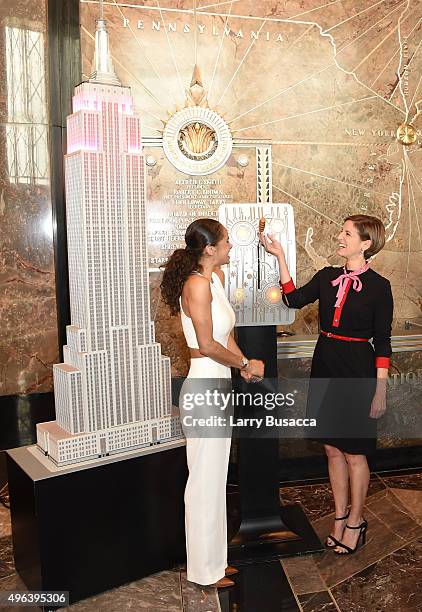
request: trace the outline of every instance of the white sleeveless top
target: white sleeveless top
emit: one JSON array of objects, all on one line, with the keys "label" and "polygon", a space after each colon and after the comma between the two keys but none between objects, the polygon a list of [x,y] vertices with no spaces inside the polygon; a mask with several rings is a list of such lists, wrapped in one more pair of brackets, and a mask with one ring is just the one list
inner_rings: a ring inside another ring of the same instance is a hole
[{"label": "white sleeveless top", "polygon": [[[226,295],[225,290],[218,275],[212,272],[212,281],[210,285],[212,296],[211,307],[213,330],[213,339],[227,348],[228,340],[230,334],[235,324],[235,314]],[[182,306],[181,297],[179,297],[180,305],[182,327],[188,347],[198,349],[199,347],[196,335],[192,321],[184,312]]]}]

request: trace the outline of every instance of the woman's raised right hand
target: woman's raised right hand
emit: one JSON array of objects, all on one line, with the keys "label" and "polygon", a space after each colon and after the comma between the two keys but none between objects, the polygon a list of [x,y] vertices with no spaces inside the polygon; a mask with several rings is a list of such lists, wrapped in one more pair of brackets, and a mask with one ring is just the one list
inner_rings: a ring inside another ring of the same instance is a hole
[{"label": "woman's raised right hand", "polygon": [[285,256],[283,248],[279,241],[277,241],[271,234],[265,235],[267,234],[259,233],[259,239],[261,243],[264,247],[267,252],[277,257],[281,257],[285,258]]}]

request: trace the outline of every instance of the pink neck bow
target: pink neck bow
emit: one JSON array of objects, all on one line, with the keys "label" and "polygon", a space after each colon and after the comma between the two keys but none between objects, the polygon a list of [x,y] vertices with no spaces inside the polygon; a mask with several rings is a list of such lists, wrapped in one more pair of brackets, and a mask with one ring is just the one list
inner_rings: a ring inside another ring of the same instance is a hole
[{"label": "pink neck bow", "polygon": [[359,275],[365,272],[370,268],[368,263],[361,268],[355,271],[347,272],[344,266],[344,273],[330,283],[334,286],[339,285],[338,290],[336,296],[336,300],[335,307],[340,306],[346,290],[348,283],[349,278],[353,283],[353,289],[358,292],[360,292],[362,288],[362,283],[359,277]]}]

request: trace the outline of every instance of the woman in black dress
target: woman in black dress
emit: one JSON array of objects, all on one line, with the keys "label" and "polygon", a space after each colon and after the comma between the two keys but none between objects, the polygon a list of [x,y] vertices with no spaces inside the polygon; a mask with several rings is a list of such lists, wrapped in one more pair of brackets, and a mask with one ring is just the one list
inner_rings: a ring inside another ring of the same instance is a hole
[{"label": "woman in black dress", "polygon": [[[328,460],[328,468],[335,506],[335,520],[333,529],[325,544],[339,554],[349,554],[355,551],[360,543],[364,543],[368,525],[362,515],[370,477],[366,455],[376,450],[376,421],[386,410],[386,387],[391,350],[391,331],[393,304],[390,282],[370,268],[367,261],[382,249],[385,243],[385,228],[379,219],[365,215],[355,215],[347,218],[338,237],[339,245],[338,254],[346,260],[343,268],[327,267],[317,272],[307,284],[300,288],[295,287],[287,267],[284,252],[280,244],[270,236],[260,235],[260,239],[267,251],[278,258],[284,303],[291,308],[300,308],[319,299],[320,333],[313,356],[308,404],[309,416],[317,417],[317,431],[315,437],[324,444]],[[372,338],[374,347],[368,342]],[[348,510],[350,488],[350,509]]]}]

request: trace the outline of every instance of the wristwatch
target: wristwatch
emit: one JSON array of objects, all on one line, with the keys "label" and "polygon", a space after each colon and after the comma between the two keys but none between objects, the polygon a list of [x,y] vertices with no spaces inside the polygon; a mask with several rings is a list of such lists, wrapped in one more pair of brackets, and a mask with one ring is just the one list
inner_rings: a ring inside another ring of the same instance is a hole
[{"label": "wristwatch", "polygon": [[247,367],[249,363],[249,361],[246,357],[242,355],[241,360],[241,365],[240,370],[245,370]]}]

